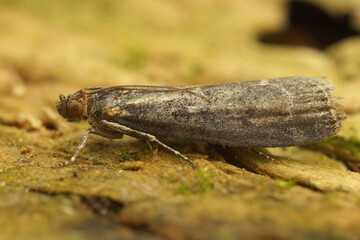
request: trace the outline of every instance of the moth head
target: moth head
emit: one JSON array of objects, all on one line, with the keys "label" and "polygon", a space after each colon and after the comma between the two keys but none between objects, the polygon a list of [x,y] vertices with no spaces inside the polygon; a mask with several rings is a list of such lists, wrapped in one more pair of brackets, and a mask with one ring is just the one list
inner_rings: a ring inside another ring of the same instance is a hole
[{"label": "moth head", "polygon": [[86,110],[85,111],[86,105],[84,99],[84,97],[78,97],[77,94],[71,94],[66,98],[63,94],[59,95],[59,98],[56,103],[57,110],[61,116],[68,120],[69,121],[78,121],[82,119],[87,119]]}]

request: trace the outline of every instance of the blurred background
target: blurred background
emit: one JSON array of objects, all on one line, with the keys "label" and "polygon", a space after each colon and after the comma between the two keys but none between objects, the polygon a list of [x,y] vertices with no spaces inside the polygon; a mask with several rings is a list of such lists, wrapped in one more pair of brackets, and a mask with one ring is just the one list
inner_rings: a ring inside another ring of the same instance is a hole
[{"label": "blurred background", "polygon": [[[55,98],[59,93],[67,94],[85,87],[122,85],[127,84],[180,85],[209,84],[270,78],[294,75],[327,76],[337,87],[337,95],[344,98],[342,103],[348,113],[357,112],[360,108],[358,93],[360,86],[360,3],[356,0],[331,1],[319,0],[251,0],[239,1],[227,0],[171,1],[155,0],[150,2],[123,0],[119,1],[107,0],[72,1],[64,0],[47,1],[43,0],[0,0],[0,93],[7,96],[4,100],[2,108],[7,114],[2,119],[9,124],[22,125],[8,117],[13,112],[13,118],[19,118],[17,113],[22,112],[21,118],[28,118],[34,128],[40,128],[39,115],[49,115],[51,110],[44,113],[43,106],[53,109]],[[27,106],[22,103],[35,102],[40,105]],[[52,123],[46,128],[57,128]],[[52,121],[42,120],[48,123]]]},{"label": "blurred background", "polygon": [[[49,166],[56,161],[64,161],[76,146],[88,124],[69,124],[56,113],[55,102],[60,93],[67,95],[85,87],[141,84],[154,85],[188,85],[220,83],[282,77],[294,75],[325,76],[337,86],[336,95],[343,98],[341,102],[348,116],[340,135],[360,140],[360,0],[154,0],[150,1],[128,0],[0,0],[0,144],[0,190],[6,197],[0,203],[3,219],[0,226],[6,227],[7,236],[16,236],[16,220],[6,223],[6,219],[17,219],[20,213],[7,212],[3,209],[18,208],[21,199],[27,199],[23,204],[41,206],[38,200],[30,200],[22,195],[24,189],[42,187],[80,193],[82,189],[74,190],[79,182],[68,185],[52,185],[47,179],[55,179],[54,174],[73,174],[72,170],[43,170],[39,167],[32,167],[18,162],[29,152],[22,146],[28,146],[38,154],[38,163],[46,162]],[[266,235],[254,235],[251,229],[245,234],[233,226],[230,231],[240,231],[239,236],[248,236],[260,239],[264,236],[284,236],[275,234],[277,227],[268,222],[264,226],[262,220],[268,218],[276,225],[277,220],[260,214],[254,222],[260,221],[254,230],[265,226]],[[357,232],[358,226],[334,222],[315,225],[325,233],[335,224],[340,230]],[[172,227],[183,233],[190,229],[175,224],[160,235],[172,239],[184,239],[201,235],[172,235]],[[301,231],[297,227],[301,214],[288,223],[289,234]],[[98,194],[104,190],[107,196],[118,197],[116,190],[107,185],[92,194]],[[33,217],[33,212],[26,210],[22,223],[28,224]],[[100,145],[104,140],[96,138],[93,148],[103,149]],[[12,187],[4,189],[12,184],[22,189],[20,194]],[[78,229],[73,233],[65,232],[65,236],[76,236]],[[61,229],[55,223],[47,230]],[[349,207],[349,219],[353,219],[353,209]],[[356,141],[351,147],[360,147],[360,142]],[[348,191],[360,192],[360,186]],[[321,209],[321,200],[313,209]],[[65,215],[74,210],[64,208]],[[213,214],[222,213],[224,209],[220,208]],[[139,196],[150,189],[144,187]],[[203,239],[209,239],[205,229]],[[342,164],[339,168],[346,173],[346,169]],[[33,232],[25,226],[24,232]],[[311,178],[303,184],[313,183]],[[37,233],[42,232],[34,227],[33,231]],[[194,228],[202,225],[193,223]],[[309,158],[315,156],[310,152]],[[288,216],[281,216],[286,220]]]},{"label": "blurred background", "polygon": [[[347,90],[360,87],[359,72],[359,57],[360,5],[358,0],[310,0],[306,1],[270,0],[235,1],[231,0],[170,1],[156,0],[150,2],[123,0],[119,1],[105,0],[74,1],[60,0],[51,1],[39,0],[0,0],[0,57],[1,85],[0,90],[3,94],[11,90],[14,94],[23,95],[27,85],[57,83],[58,88],[73,91],[81,87],[132,84],[175,85],[210,84],[222,82],[250,80],[295,75],[326,76],[338,86],[338,95],[347,97],[344,101],[346,107],[358,109],[360,103],[355,103]],[[340,82],[346,82],[350,88],[345,90]],[[357,106],[347,106],[348,101]]]}]

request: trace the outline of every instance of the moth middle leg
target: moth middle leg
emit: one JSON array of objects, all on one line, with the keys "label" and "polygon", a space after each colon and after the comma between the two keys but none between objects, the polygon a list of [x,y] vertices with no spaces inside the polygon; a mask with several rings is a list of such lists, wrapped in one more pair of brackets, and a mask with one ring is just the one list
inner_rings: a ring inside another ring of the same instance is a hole
[{"label": "moth middle leg", "polygon": [[100,122],[102,126],[106,127],[107,129],[111,129],[116,132],[121,134],[125,134],[136,138],[142,140],[150,142],[154,142],[171,152],[176,155],[182,158],[192,165],[194,166],[194,162],[179,152],[175,150],[161,142],[154,136],[150,134],[146,133],[136,130],[130,128],[123,125],[121,125],[117,123],[111,122],[104,120]]}]

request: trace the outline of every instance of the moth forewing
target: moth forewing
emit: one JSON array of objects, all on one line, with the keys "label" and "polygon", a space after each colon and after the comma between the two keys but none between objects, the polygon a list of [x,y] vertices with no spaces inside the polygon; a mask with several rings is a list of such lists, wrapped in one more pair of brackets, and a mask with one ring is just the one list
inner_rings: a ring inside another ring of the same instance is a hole
[{"label": "moth forewing", "polygon": [[160,137],[170,137],[187,140],[208,142],[209,143],[240,147],[271,147],[290,146],[314,142],[336,133],[340,126],[340,121],[343,117],[343,113],[337,109],[336,99],[331,96],[332,85],[323,78],[311,78],[300,77],[296,78],[290,78],[254,81],[208,86],[193,87],[190,91],[194,94],[186,92],[149,92],[145,93],[136,90],[118,98],[110,95],[103,100],[104,105],[98,105],[99,109],[105,109],[106,115],[101,116],[107,120],[147,133]]}]

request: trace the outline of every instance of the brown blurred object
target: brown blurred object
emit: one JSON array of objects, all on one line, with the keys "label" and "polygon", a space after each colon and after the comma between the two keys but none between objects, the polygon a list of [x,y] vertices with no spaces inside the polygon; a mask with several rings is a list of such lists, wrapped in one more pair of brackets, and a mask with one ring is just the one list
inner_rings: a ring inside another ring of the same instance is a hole
[{"label": "brown blurred object", "polygon": [[23,146],[20,150],[21,154],[26,154],[31,152],[32,151],[30,146],[26,145],[27,146]]},{"label": "brown blurred object", "polygon": [[26,91],[26,87],[21,77],[12,67],[0,58],[0,93],[12,95],[16,97],[20,97],[24,95]]}]

